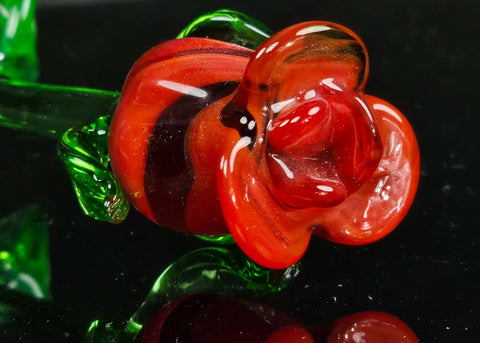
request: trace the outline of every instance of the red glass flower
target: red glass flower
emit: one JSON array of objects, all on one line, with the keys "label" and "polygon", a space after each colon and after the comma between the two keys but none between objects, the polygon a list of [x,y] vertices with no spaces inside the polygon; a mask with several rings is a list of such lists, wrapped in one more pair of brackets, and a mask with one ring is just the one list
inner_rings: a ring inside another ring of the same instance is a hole
[{"label": "red glass flower", "polygon": [[414,133],[404,116],[389,103],[364,93],[368,72],[368,57],[364,44],[354,32],[340,25],[327,22],[308,22],[291,26],[270,37],[255,51],[231,43],[205,38],[183,38],[160,44],[141,57],[128,76],[110,130],[109,152],[114,173],[134,206],[147,217],[162,226],[196,234],[213,235],[231,233],[236,242],[250,258],[269,268],[285,268],[298,261],[305,252],[312,233],[339,243],[355,245],[373,242],[385,236],[402,220],[413,200],[419,176],[419,153]]}]

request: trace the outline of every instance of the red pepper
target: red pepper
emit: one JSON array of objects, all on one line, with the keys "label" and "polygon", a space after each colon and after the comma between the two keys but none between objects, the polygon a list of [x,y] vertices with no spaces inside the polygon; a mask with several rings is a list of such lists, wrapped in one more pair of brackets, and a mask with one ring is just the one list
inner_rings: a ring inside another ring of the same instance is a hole
[{"label": "red pepper", "polygon": [[394,229],[405,215],[413,200],[419,176],[419,155],[415,136],[408,122],[400,112],[387,102],[363,93],[368,73],[368,56],[363,43],[353,32],[343,26],[326,22],[309,22],[292,26],[270,37],[255,51],[225,42],[202,38],[185,38],[164,43],[150,50],[135,64],[127,79],[111,126],[109,148],[113,170],[133,205],[141,212],[161,226],[206,235],[231,233],[236,242],[250,258],[269,268],[285,268],[298,261],[303,254],[313,233],[339,243],[355,245],[376,241]]}]

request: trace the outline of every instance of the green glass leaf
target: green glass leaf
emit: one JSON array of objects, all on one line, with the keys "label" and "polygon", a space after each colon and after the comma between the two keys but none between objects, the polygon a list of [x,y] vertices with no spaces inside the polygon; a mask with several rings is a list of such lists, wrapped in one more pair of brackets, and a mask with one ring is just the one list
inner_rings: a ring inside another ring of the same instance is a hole
[{"label": "green glass leaf", "polygon": [[208,292],[239,297],[256,297],[280,291],[286,287],[289,281],[298,275],[300,266],[296,265],[284,270],[269,270],[253,262],[236,247],[229,249],[217,247],[211,247],[196,250],[182,257],[166,268],[156,281],[146,299],[137,312],[131,317],[126,326],[122,324],[104,320],[97,320],[92,323],[87,334],[86,343],[132,342],[135,336],[143,326],[159,308],[172,301],[188,294],[200,292]]},{"label": "green glass leaf", "polygon": [[0,78],[6,78],[12,80],[37,81],[38,77],[38,60],[36,50],[36,27],[35,16],[36,0],[2,0],[0,3]]},{"label": "green glass leaf", "polygon": [[256,20],[242,13],[226,9],[221,9],[202,16],[195,20],[184,29],[180,33],[176,38],[195,37],[203,37],[225,41],[246,47],[251,49],[255,49],[265,40],[271,36],[272,31],[263,24]]},{"label": "green glass leaf", "polygon": [[85,213],[95,219],[115,223],[123,221],[129,212],[129,202],[122,191],[109,166],[110,159],[108,153],[108,136],[110,121],[110,116],[102,116],[92,123],[84,126],[67,130],[58,144],[58,155],[64,164],[73,184],[80,205]]},{"label": "green glass leaf", "polygon": [[[48,245],[48,224],[44,215],[36,205],[31,205],[0,220],[0,285],[8,289],[18,291],[39,299],[50,299],[50,269]],[[5,315],[6,308],[3,306],[1,312]]]}]

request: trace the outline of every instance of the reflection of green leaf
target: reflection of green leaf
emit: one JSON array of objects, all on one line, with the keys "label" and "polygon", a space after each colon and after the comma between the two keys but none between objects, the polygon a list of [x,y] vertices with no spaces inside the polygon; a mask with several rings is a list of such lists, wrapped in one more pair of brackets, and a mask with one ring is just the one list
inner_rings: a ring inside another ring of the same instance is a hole
[{"label": "reflection of green leaf", "polygon": [[30,205],[19,211],[13,213],[7,217],[0,219],[0,285],[6,288],[22,292],[36,298],[46,299],[50,299],[50,270],[48,240],[48,225],[45,217],[37,205]]},{"label": "reflection of green leaf", "polygon": [[110,116],[101,116],[93,123],[77,128],[73,128],[64,133],[59,143],[58,148],[59,157],[63,162],[70,177],[80,204],[85,213],[95,219],[116,223],[123,221],[129,210],[129,202],[123,193],[109,166],[108,143],[108,136],[110,120]]},{"label": "reflection of green leaf", "polygon": [[128,333],[123,329],[124,323],[116,324],[112,322],[100,320],[96,320],[91,323],[89,328],[85,339],[85,343],[132,343],[134,339],[134,333]]},{"label": "reflection of green leaf", "polygon": [[0,302],[0,327],[2,327],[6,324],[10,322],[14,316],[18,315],[18,310],[8,304]]},{"label": "reflection of green leaf", "polygon": [[129,325],[135,327],[141,327],[152,312],[169,302],[188,294],[200,292],[207,292],[235,296],[259,296],[282,290],[286,286],[288,281],[298,273],[297,265],[284,270],[269,270],[253,262],[236,247],[230,249],[215,247],[210,247],[196,250],[184,256],[173,263],[159,276],[146,300],[130,320]]},{"label": "reflection of green leaf", "polygon": [[221,244],[223,245],[234,244],[235,242],[233,238],[230,234],[220,235],[205,235],[195,234],[194,236],[200,239],[210,243]]},{"label": "reflection of green leaf", "polygon": [[228,248],[210,247],[196,250],[182,257],[166,268],[156,281],[146,299],[137,312],[131,317],[126,327],[108,322],[98,320],[93,322],[87,334],[87,343],[131,342],[134,336],[156,311],[166,304],[185,295],[200,292],[208,292],[239,297],[247,297],[260,296],[279,291],[286,287],[287,283],[298,274],[298,264],[284,270],[269,270],[251,261],[236,247]]},{"label": "reflection of green leaf", "polygon": [[35,16],[36,0],[4,0],[0,2],[0,78],[6,78],[11,80],[36,81],[38,77],[38,60],[36,50],[36,29]]}]

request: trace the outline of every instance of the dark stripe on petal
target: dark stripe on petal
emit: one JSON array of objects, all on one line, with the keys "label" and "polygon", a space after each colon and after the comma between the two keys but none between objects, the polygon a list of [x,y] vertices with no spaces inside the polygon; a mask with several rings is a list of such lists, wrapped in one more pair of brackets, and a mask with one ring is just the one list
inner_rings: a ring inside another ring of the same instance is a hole
[{"label": "dark stripe on petal", "polygon": [[183,95],[173,104],[161,113],[150,136],[144,178],[145,194],[154,217],[159,224],[166,227],[186,230],[184,209],[186,201],[194,180],[193,172],[190,167],[186,135],[191,122],[198,113],[208,105],[228,95],[237,89],[238,82],[223,82],[209,85],[201,88],[209,95],[201,98],[189,95]]}]

